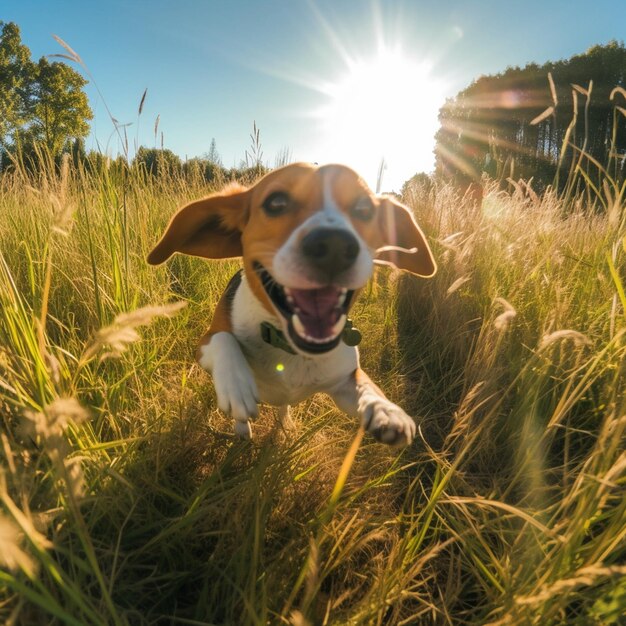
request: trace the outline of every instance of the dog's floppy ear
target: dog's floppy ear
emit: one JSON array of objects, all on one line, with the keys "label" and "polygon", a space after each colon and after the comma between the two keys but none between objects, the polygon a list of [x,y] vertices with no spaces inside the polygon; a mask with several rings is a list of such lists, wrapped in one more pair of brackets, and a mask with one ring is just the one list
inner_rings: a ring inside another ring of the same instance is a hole
[{"label": "dog's floppy ear", "polygon": [[[384,241],[383,249],[377,254],[377,259],[422,277],[431,277],[436,273],[437,267],[425,237],[409,210],[403,205],[391,198],[386,197],[381,199],[380,212],[380,226]],[[389,249],[384,248],[389,245]]]},{"label": "dog's floppy ear", "polygon": [[161,239],[147,257],[148,264],[157,265],[162,263],[176,252],[213,259],[236,257],[242,255],[241,233],[247,219],[248,209],[248,192],[240,187],[190,203],[183,207],[174,215]]}]

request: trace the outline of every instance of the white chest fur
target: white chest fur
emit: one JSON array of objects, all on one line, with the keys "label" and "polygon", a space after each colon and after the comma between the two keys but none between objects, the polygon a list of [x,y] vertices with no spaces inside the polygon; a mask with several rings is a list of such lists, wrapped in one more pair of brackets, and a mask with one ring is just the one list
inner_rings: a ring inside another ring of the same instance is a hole
[{"label": "white chest fur", "polygon": [[334,349],[326,354],[313,356],[294,355],[265,343],[260,334],[260,322],[267,321],[280,329],[280,321],[265,309],[251,291],[244,275],[234,298],[231,319],[234,334],[242,349],[243,353],[253,372],[257,384],[260,401],[275,405],[282,405],[298,403],[314,393],[331,389],[352,373],[358,366],[358,353],[356,349],[341,343]]}]

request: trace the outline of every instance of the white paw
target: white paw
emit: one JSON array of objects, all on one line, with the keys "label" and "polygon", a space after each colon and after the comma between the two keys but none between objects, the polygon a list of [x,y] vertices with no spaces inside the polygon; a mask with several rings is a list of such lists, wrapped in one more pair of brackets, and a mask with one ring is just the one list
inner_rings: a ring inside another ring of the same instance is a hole
[{"label": "white paw", "polygon": [[283,405],[278,407],[277,408],[277,416],[282,426],[286,430],[290,430],[295,428],[295,423],[291,415],[290,405]]},{"label": "white paw", "polygon": [[201,348],[200,364],[212,373],[213,381],[216,393],[218,406],[223,412],[232,416],[235,420],[235,432],[242,438],[251,438],[250,418],[256,418],[258,414],[258,392],[253,373],[246,360],[236,339],[230,333],[218,333],[212,337],[209,344]]},{"label": "white paw", "polygon": [[213,372],[213,380],[217,397],[218,406],[224,413],[229,414],[237,421],[246,421],[251,418],[256,418],[258,413],[258,393],[255,380],[247,363],[244,359],[242,363],[238,363],[236,369],[228,367],[217,366]]},{"label": "white paw", "polygon": [[246,421],[235,421],[234,428],[235,433],[239,438],[249,440],[252,436],[252,432],[250,423],[247,419]]},{"label": "white paw", "polygon": [[392,445],[410,445],[416,435],[416,425],[413,419],[409,416],[399,407],[385,398],[374,394],[366,394],[361,399],[358,407],[364,428],[369,432],[379,441]]}]

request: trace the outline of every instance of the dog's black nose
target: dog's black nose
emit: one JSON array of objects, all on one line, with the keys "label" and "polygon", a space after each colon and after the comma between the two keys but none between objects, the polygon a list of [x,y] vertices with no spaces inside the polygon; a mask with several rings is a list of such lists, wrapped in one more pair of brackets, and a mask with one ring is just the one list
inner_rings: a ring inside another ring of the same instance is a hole
[{"label": "dog's black nose", "polygon": [[360,251],[359,244],[355,236],[345,229],[316,228],[303,238],[301,244],[303,254],[313,267],[323,272],[330,278],[338,274],[352,266]]}]

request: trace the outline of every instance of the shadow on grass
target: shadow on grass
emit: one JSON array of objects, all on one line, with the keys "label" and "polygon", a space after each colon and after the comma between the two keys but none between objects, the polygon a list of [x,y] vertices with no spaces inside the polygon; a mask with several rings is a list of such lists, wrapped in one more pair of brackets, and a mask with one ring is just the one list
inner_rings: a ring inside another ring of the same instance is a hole
[{"label": "shadow on grass", "polygon": [[[259,420],[253,425],[254,439],[248,443],[232,436],[232,422],[198,400],[200,388],[190,395],[196,399],[180,409],[180,414],[164,420],[164,429],[156,429],[129,453],[119,471],[111,469],[99,488],[98,499],[85,504],[85,514],[116,604],[130,623],[184,623],[184,619],[205,623],[238,624],[271,623],[276,614],[280,613],[308,557],[312,533],[332,491],[343,456],[355,428],[352,419],[336,424],[339,414],[321,399],[307,402],[296,411],[297,432],[284,432],[272,409],[263,407]],[[372,466],[384,472],[389,462],[385,451],[376,446],[361,454],[354,472],[355,489],[371,478]],[[345,581],[355,576],[348,562],[324,582],[330,593],[335,578]],[[197,382],[206,395],[206,376]],[[362,550],[363,567],[367,567],[367,554]],[[118,538],[110,545],[112,535]]]},{"label": "shadow on grass", "polygon": [[421,427],[424,437],[435,450],[440,449],[453,424],[453,417],[462,399],[466,386],[464,374],[467,359],[478,336],[482,322],[479,310],[455,309],[444,303],[439,292],[441,286],[432,281],[428,281],[403,274],[398,281],[396,301],[399,367],[406,379],[405,396],[406,409],[415,415],[424,417]]}]

